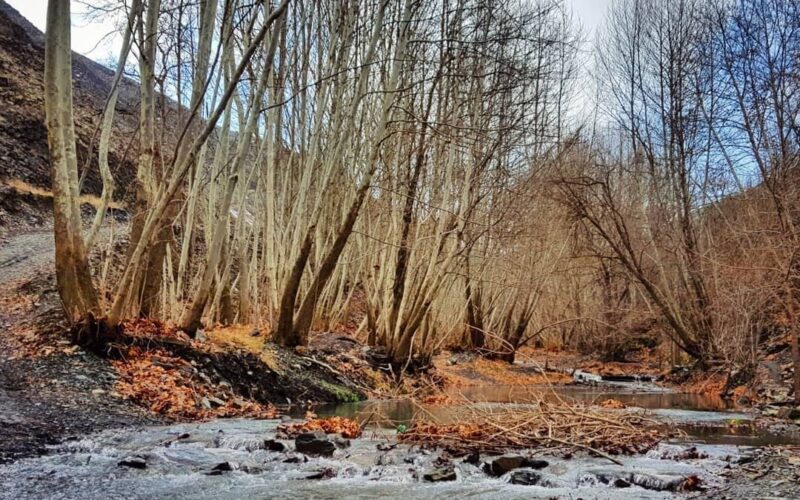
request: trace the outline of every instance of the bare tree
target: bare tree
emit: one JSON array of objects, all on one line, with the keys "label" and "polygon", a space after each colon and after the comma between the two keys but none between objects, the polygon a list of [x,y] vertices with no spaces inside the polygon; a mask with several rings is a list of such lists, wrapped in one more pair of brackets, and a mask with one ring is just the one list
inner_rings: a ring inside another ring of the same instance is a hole
[{"label": "bare tree", "polygon": [[100,311],[96,293],[93,285],[81,229],[81,222],[72,98],[72,82],[70,4],[69,0],[50,0],[48,4],[45,46],[45,106],[53,191],[56,276],[59,293],[68,318],[75,323],[88,315],[98,315]]}]

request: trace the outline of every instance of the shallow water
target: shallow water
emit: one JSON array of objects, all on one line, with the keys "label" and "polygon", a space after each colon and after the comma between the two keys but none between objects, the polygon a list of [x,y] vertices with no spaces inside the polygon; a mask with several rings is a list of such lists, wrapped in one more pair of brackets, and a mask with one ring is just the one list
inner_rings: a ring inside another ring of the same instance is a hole
[{"label": "shallow water", "polygon": [[[705,446],[702,450],[710,456],[702,460],[673,460],[669,458],[682,450],[681,446],[664,444],[644,456],[622,458],[623,465],[615,465],[601,458],[574,458],[544,457],[551,463],[543,473],[547,486],[522,486],[510,484],[507,477],[490,478],[473,465],[455,461],[457,481],[432,484],[417,480],[439,455],[401,446],[387,452],[378,451],[377,444],[389,442],[380,437],[355,440],[350,448],[338,450],[333,458],[310,458],[307,462],[285,463],[286,454],[259,449],[264,439],[273,436],[277,421],[220,420],[200,424],[184,424],[127,431],[105,432],[57,447],[51,455],[17,462],[0,468],[1,498],[306,498],[475,498],[503,499],[568,497],[573,498],[669,498],[670,494],[634,486],[623,490],[602,483],[600,478],[637,475],[656,481],[667,481],[696,473],[709,485],[719,484],[717,473],[741,450],[731,446]],[[144,458],[148,465],[142,470],[117,466],[118,462],[134,455]],[[312,480],[307,477],[329,467],[336,477],[326,480]],[[221,462],[230,462],[236,470],[209,476],[214,467]]]},{"label": "shallow water", "polygon": [[[586,404],[597,404],[607,399],[617,399],[632,408],[638,408],[645,413],[665,422],[665,426],[682,430],[687,436],[681,441],[711,444],[725,444],[749,446],[764,446],[778,444],[800,444],[800,432],[790,433],[775,433],[746,424],[754,418],[754,414],[731,409],[729,404],[718,396],[672,392],[650,383],[615,384],[523,387],[517,386],[481,386],[462,388],[451,393],[452,397],[486,405],[529,404],[540,400],[551,401],[561,400]],[[407,425],[415,419],[422,418],[444,423],[457,421],[463,413],[465,407],[461,405],[443,405],[421,406],[409,400],[390,400],[355,403],[327,404],[314,407],[314,412],[321,416],[345,416],[363,422],[367,421],[385,428],[395,428],[399,425]],[[291,416],[302,417],[307,410],[296,408],[289,411]]]},{"label": "shallow water", "polygon": [[[605,384],[600,386],[536,387],[486,387],[461,389],[458,395],[483,405],[525,405],[543,399],[562,399],[592,404],[612,397],[686,433],[685,437],[658,446],[644,456],[620,458],[622,465],[614,465],[604,458],[543,456],[551,464],[542,471],[544,485],[528,486],[509,484],[509,477],[491,478],[477,467],[455,459],[457,481],[429,484],[420,479],[440,455],[400,445],[389,451],[380,451],[377,445],[391,442],[397,425],[420,416],[445,422],[457,418],[464,405],[420,407],[408,401],[371,401],[362,403],[318,406],[314,411],[321,416],[340,415],[371,422],[366,437],[353,441],[350,448],[337,450],[333,458],[302,458],[296,463],[286,463],[287,454],[264,450],[264,440],[274,438],[278,421],[259,421],[238,419],[104,432],[55,446],[49,455],[0,467],[0,498],[76,498],[95,499],[118,498],[265,498],[402,498],[406,499],[453,498],[515,499],[520,498],[672,498],[675,494],[633,486],[622,489],[608,485],[608,477],[638,478],[656,482],[674,480],[697,474],[706,486],[721,485],[720,472],[758,445],[800,443],[800,436],[772,434],[746,426],[752,415],[727,409],[724,403],[710,398],[669,392],[651,384]],[[135,456],[146,461],[147,467],[142,470],[118,466],[119,461]],[[695,446],[707,459],[680,459],[681,451]],[[234,470],[214,473],[214,467],[227,461]],[[308,479],[326,469],[331,479]],[[285,441],[288,450],[294,449],[291,441]],[[294,410],[301,417],[306,409]]]}]

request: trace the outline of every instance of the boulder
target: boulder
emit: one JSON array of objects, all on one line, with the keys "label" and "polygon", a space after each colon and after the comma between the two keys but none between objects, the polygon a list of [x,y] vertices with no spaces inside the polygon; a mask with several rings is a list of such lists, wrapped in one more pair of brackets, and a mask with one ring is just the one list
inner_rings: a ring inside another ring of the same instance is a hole
[{"label": "boulder", "polygon": [[332,456],[337,447],[323,432],[307,432],[297,436],[295,440],[295,447],[298,452],[314,456]]},{"label": "boulder", "polygon": [[550,465],[547,461],[539,459],[532,459],[519,455],[507,454],[495,458],[489,461],[484,464],[484,470],[489,474],[495,476],[501,476],[512,470],[520,468],[542,469]]}]

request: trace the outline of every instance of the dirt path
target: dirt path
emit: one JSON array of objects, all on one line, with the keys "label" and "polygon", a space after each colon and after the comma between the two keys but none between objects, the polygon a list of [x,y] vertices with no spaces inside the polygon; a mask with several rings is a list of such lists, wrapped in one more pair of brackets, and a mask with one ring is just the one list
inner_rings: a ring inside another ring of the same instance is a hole
[{"label": "dirt path", "polygon": [[53,238],[52,230],[46,230],[42,229],[12,236],[7,236],[0,240],[0,286],[4,287],[16,281],[32,277],[38,272],[51,271],[54,259]]},{"label": "dirt path", "polygon": [[53,274],[53,231],[38,230],[3,237],[0,241],[0,463],[43,453],[49,445],[96,430],[158,422],[152,415],[113,394],[117,374],[106,362],[89,353],[71,346],[61,335],[65,327]]}]

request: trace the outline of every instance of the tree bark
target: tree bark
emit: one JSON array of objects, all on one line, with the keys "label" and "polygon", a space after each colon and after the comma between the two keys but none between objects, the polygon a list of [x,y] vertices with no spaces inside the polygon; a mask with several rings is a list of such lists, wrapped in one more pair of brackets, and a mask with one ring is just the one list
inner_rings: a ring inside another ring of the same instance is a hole
[{"label": "tree bark", "polygon": [[57,286],[67,317],[75,323],[89,314],[98,315],[99,306],[91,275],[81,230],[81,222],[72,100],[72,68],[71,59],[70,0],[48,0],[47,25],[45,44],[45,106],[51,167],[54,219],[55,255]]}]

